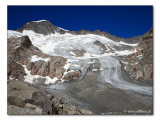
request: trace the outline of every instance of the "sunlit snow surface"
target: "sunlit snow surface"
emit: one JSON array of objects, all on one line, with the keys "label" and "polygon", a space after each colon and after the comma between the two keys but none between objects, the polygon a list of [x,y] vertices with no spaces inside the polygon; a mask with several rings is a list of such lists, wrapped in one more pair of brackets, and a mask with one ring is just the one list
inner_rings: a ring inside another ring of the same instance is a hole
[{"label": "sunlit snow surface", "polygon": [[[106,47],[109,46],[112,48],[113,45],[117,46],[122,45],[126,45],[126,44],[130,46],[134,46],[137,44],[129,44],[122,42],[116,42],[109,39],[103,36],[95,35],[91,34],[85,35],[73,35],[68,33],[64,34],[60,34],[58,33],[45,36],[41,34],[38,34],[32,31],[24,30],[23,33],[24,35],[28,35],[33,44],[34,45],[40,49],[45,53],[51,55],[55,55],[62,56],[67,58],[71,58],[74,57],[73,53],[71,53],[71,50],[76,50],[76,49],[80,50],[84,50],[87,52],[84,54],[84,58],[96,57],[99,55],[101,55],[101,51],[100,48],[92,43],[95,41],[99,41],[105,45]],[[104,54],[105,56],[116,55],[125,55],[133,53],[133,51],[115,51],[115,53],[112,53]]]},{"label": "sunlit snow surface", "polygon": [[30,30],[24,30],[23,33],[21,33],[14,31],[9,30],[8,33],[8,37],[13,36],[20,37],[25,35],[29,36],[29,37],[32,42],[32,44],[40,49],[45,53],[51,55],[58,56],[62,56],[66,58],[74,58],[74,53],[70,50],[85,50],[86,52],[82,58],[91,58],[101,56],[108,56],[123,55],[127,55],[132,53],[136,51],[130,51],[128,50],[122,51],[108,52],[110,53],[101,54],[101,52],[100,48],[92,43],[95,41],[99,41],[102,43],[109,49],[108,46],[109,46],[114,49],[112,46],[126,45],[131,46],[135,46],[138,44],[130,44],[122,42],[116,42],[107,38],[103,36],[95,35],[91,34],[85,35],[73,35],[68,33],[64,34],[59,34],[59,33],[47,35],[45,36],[41,34],[38,34]]},{"label": "sunlit snow surface", "polygon": [[40,20],[36,21],[31,21],[34,22],[39,22],[48,21],[46,20]]},{"label": "sunlit snow surface", "polygon": [[[67,58],[67,62],[65,66],[63,67],[67,70],[64,74],[65,75],[70,68],[71,72],[73,70],[80,70],[82,76],[86,73],[88,68],[90,64],[94,64],[95,60],[93,59],[98,59],[100,63],[100,69],[93,69],[92,72],[100,71],[101,79],[102,82],[106,82],[118,88],[126,90],[135,91],[144,94],[148,95],[152,95],[152,88],[143,86],[134,85],[123,80],[121,76],[121,68],[120,64],[118,60],[112,57],[113,56],[119,56],[128,55],[133,53],[137,51],[135,50],[131,51],[127,50],[123,51],[118,51],[113,48],[113,46],[120,46],[122,45],[135,46],[138,44],[130,44],[122,42],[116,42],[107,38],[103,36],[95,35],[91,34],[85,35],[81,35],[63,34],[55,33],[57,34],[52,34],[45,36],[41,34],[38,34],[32,31],[25,30],[21,33],[9,30],[8,33],[8,37],[14,36],[19,37],[26,35],[29,36],[30,40],[31,40],[32,44],[40,49],[45,53],[52,56],[61,56]],[[110,51],[109,47],[114,49],[116,51],[102,54],[101,49],[93,43],[95,41],[99,41],[105,45],[108,50],[109,51]],[[84,56],[80,57],[75,57],[75,53],[71,51],[74,50],[85,50]],[[30,75],[30,72],[25,69],[26,73],[27,71],[27,76],[25,76],[27,82],[28,81],[29,82],[33,80],[33,78],[37,78],[39,76],[34,76]],[[57,80],[59,80],[57,78],[51,79],[49,77],[45,78],[47,79],[46,84],[53,83]],[[40,60],[41,59],[36,56],[32,56],[32,61]],[[63,76],[61,80],[63,82]]]}]

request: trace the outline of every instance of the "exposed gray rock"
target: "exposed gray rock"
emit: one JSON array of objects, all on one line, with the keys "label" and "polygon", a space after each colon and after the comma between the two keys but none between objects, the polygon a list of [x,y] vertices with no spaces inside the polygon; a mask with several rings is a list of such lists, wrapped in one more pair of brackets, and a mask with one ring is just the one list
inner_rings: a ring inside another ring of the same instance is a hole
[{"label": "exposed gray rock", "polygon": [[101,49],[102,53],[106,53],[107,51],[107,49],[104,44],[103,44],[99,41],[94,41],[96,42],[92,42],[99,47]]},{"label": "exposed gray rock", "polygon": [[72,51],[75,55],[75,57],[83,57],[85,55],[83,54],[87,52],[85,50],[81,50],[75,49],[77,50],[71,50],[71,53]]}]

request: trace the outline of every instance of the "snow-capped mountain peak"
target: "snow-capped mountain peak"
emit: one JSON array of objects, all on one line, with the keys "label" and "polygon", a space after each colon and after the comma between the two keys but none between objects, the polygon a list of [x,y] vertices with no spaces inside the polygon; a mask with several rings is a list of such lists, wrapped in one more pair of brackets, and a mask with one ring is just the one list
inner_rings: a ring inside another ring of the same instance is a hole
[{"label": "snow-capped mountain peak", "polygon": [[46,35],[57,33],[63,34],[67,31],[54,25],[49,21],[47,20],[40,20],[38,21],[27,22],[24,26],[17,30],[19,32],[23,33],[24,30],[30,30],[36,33]]}]

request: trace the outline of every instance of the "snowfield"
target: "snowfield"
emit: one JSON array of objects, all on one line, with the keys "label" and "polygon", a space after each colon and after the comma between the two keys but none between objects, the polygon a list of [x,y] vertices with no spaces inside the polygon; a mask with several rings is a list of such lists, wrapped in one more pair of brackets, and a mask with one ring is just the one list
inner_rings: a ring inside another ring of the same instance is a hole
[{"label": "snowfield", "polygon": [[[59,34],[59,33],[47,35],[38,34],[30,30],[24,30],[23,33],[21,33],[14,31],[9,30],[8,33],[8,37],[14,36],[16,37],[20,37],[25,35],[29,36],[30,40],[31,40],[32,44],[40,49],[45,53],[49,55],[56,56],[62,56],[66,58],[73,58],[75,57],[75,53],[72,52],[72,50],[84,50],[87,52],[80,58],[92,58],[100,56],[113,56],[126,55],[136,52],[127,50],[123,51],[118,51],[113,47],[116,46],[121,46],[125,45],[130,46],[135,46],[138,44],[130,44],[122,42],[116,42],[103,36],[96,35],[92,34],[84,35],[73,35],[68,33],[64,34]],[[102,52],[100,47],[95,45],[94,42],[97,41],[98,41],[105,45],[105,46],[109,52],[104,54],[101,54]],[[111,49],[115,51],[114,52],[112,51],[111,53]]]}]

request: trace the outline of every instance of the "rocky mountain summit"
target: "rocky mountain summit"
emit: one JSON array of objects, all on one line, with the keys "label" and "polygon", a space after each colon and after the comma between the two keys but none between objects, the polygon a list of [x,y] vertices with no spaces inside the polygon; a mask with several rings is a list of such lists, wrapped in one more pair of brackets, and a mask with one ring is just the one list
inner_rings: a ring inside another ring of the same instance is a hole
[{"label": "rocky mountain summit", "polygon": [[46,20],[40,20],[42,21],[37,21],[27,22],[24,26],[17,30],[17,31],[22,32],[24,30],[32,30],[37,33],[47,35],[53,33],[53,34],[57,32],[58,33],[62,34],[66,33],[66,30],[65,30],[53,25],[52,23]]}]

